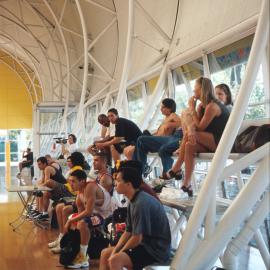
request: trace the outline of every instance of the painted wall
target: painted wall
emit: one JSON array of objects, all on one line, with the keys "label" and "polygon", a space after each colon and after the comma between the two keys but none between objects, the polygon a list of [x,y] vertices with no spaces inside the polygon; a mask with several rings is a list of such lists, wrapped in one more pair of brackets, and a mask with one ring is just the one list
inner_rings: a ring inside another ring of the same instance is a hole
[{"label": "painted wall", "polygon": [[15,72],[10,69],[6,64],[0,63],[0,129],[13,129],[32,128],[32,105],[31,100],[26,87],[23,81],[17,76]]}]

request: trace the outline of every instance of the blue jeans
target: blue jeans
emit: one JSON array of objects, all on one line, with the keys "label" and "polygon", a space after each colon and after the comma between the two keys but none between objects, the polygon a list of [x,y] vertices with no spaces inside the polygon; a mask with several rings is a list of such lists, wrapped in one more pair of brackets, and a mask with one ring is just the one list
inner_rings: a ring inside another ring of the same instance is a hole
[{"label": "blue jeans", "polygon": [[138,160],[142,163],[143,171],[147,165],[147,152],[154,153],[158,152],[161,159],[163,168],[163,172],[167,172],[171,168],[173,164],[172,153],[178,149],[179,145],[179,141],[183,136],[182,129],[176,131],[173,135],[169,136],[141,136],[137,139],[135,151],[133,157],[134,160]]}]

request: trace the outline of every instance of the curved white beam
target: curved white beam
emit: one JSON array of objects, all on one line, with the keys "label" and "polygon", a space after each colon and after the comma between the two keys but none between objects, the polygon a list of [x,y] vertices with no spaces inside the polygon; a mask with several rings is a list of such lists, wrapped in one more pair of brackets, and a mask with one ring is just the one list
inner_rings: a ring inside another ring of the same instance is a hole
[{"label": "curved white beam", "polygon": [[[65,106],[63,119],[61,125],[60,130],[60,134],[64,129],[64,128],[66,125],[66,118],[69,105],[69,96],[70,78],[70,63],[68,50],[66,41],[63,31],[59,22],[54,12],[51,7],[47,1],[48,0],[43,0],[44,3],[50,12],[57,26],[62,39],[65,52],[66,63],[67,67],[67,78],[66,97]],[[62,78],[61,79],[62,81]]]},{"label": "curved white beam", "polygon": [[[25,68],[23,64],[17,59],[17,61],[16,62],[12,54],[3,48],[0,49],[5,52],[5,53],[9,55],[13,62],[14,60],[23,70],[26,75],[27,75],[28,79],[30,82],[34,91],[35,98],[35,102],[32,97],[30,89],[27,86],[30,95],[31,97],[32,103],[34,104],[38,102],[38,98],[37,94],[36,85],[30,76],[28,72]],[[17,71],[17,70],[13,68],[14,71],[24,80],[21,76]],[[8,66],[9,64],[2,60],[2,62],[5,62]],[[40,87],[42,86],[38,85],[39,88],[42,88]]]},{"label": "curved white beam", "polygon": [[130,59],[132,42],[132,38],[134,22],[134,2],[133,0],[129,0],[128,15],[128,27],[126,41],[126,48],[124,61],[121,79],[119,87],[119,89],[116,102],[115,107],[120,109],[121,106],[123,102],[123,98],[126,94],[126,90],[128,75],[130,67]]},{"label": "curved white beam", "polygon": [[[62,80],[62,76],[63,72],[62,69],[62,65],[58,47],[56,44],[55,40],[53,38],[52,34],[49,29],[49,25],[48,27],[43,21],[44,19],[45,18],[41,17],[41,14],[37,12],[37,10],[30,4],[26,1],[23,2],[30,11],[40,20],[43,25],[43,27],[48,33],[50,40],[49,44],[47,44],[47,48],[46,50],[48,55],[48,51],[49,47],[51,41],[53,45],[57,55],[59,72],[60,73],[59,76],[60,86],[59,93],[61,93],[63,87]],[[51,75],[51,81],[50,79],[51,85],[51,90],[52,96],[53,98],[55,87],[54,89],[53,82],[54,81],[55,81]],[[55,70],[55,73],[57,75],[56,69],[55,69],[54,64],[53,66]],[[48,59],[49,60],[50,60],[49,56]],[[51,62],[53,62],[52,60]]]},{"label": "curved white beam", "polygon": [[25,55],[26,59],[28,59],[31,63],[35,73],[38,77],[39,82],[41,85],[42,96],[44,99],[44,88],[43,83],[39,75],[38,67],[36,67],[36,65],[34,61],[32,59],[20,44],[5,32],[1,30],[0,29],[0,33],[5,36],[5,38],[9,39],[10,40],[15,44],[16,44],[17,47],[20,48],[21,52]]},{"label": "curved white beam", "polygon": [[33,107],[33,105],[34,104],[32,96],[30,92],[29,87],[26,83],[25,81],[17,71],[12,68],[14,67],[12,67],[7,63],[1,59],[0,58],[0,63],[2,63],[8,67],[8,68],[14,72],[15,72],[16,76],[22,81],[26,88],[29,96],[30,96],[30,99]]},{"label": "curved white beam", "polygon": [[[8,9],[1,5],[0,6],[1,8],[11,15],[23,25],[18,24],[16,21],[15,21],[3,15],[0,16],[7,20],[13,23],[18,27],[20,27],[20,29],[24,30],[27,35],[28,35],[35,41],[39,48],[41,52],[42,53],[46,63],[47,63],[48,69],[50,73],[51,78],[52,78],[52,74],[50,66],[47,57],[48,59],[48,57],[47,53],[45,53],[41,46],[41,44],[40,42],[35,36],[32,32],[27,25],[26,25],[12,12]],[[27,49],[22,46],[20,47],[23,47],[25,51]],[[19,43],[19,41],[16,42]],[[52,83],[51,86],[52,88]],[[50,82],[51,84],[51,81]]]}]

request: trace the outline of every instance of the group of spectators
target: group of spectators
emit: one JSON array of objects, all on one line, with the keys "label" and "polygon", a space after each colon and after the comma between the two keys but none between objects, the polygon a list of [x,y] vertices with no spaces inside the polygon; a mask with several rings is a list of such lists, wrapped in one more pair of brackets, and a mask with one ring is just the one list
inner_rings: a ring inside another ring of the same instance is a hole
[{"label": "group of spectators", "polygon": [[[161,159],[163,170],[160,178],[167,180],[172,178],[179,179],[184,178],[181,190],[192,198],[193,192],[190,183],[192,172],[194,168],[194,159],[196,153],[205,152],[214,152],[216,149],[229,117],[232,107],[232,98],[230,88],[225,84],[218,85],[214,88],[210,79],[203,77],[196,79],[194,90],[194,95],[189,99],[187,108],[182,112],[180,116],[176,114],[176,104],[173,99],[167,98],[162,100],[160,109],[164,117],[163,121],[159,127],[154,133],[147,130],[141,131],[139,127],[130,120],[119,117],[117,110],[113,108],[109,110],[107,115],[99,115],[98,120],[103,127],[103,133],[107,128],[107,135],[101,140],[95,142],[95,146],[100,149],[110,153],[115,163],[119,159],[122,153],[129,160],[136,160],[141,162],[144,175],[147,175],[151,170],[147,162],[147,153],[158,153]],[[178,157],[174,165],[172,156],[175,151]],[[185,173],[182,172],[182,166],[185,162]],[[110,130],[116,130],[113,135]]]},{"label": "group of spectators", "polygon": [[[182,192],[192,198],[193,194],[190,180],[194,165],[195,154],[201,152],[214,152],[219,142],[228,119],[232,104],[232,100],[229,87],[224,84],[219,85],[214,89],[210,79],[202,77],[196,80],[194,91],[194,96],[190,98],[187,109],[182,112],[180,116],[176,114],[176,102],[168,97],[161,101],[161,112],[165,117],[156,132],[142,131],[133,121],[120,117],[116,108],[109,109],[107,115],[98,115],[98,121],[102,126],[101,139],[95,141],[88,149],[93,156],[93,169],[97,172],[95,180],[89,178],[83,168],[85,160],[83,154],[77,151],[75,146],[76,138],[72,133],[68,138],[68,146],[62,146],[62,153],[66,157],[69,170],[64,177],[59,163],[49,155],[37,158],[37,164],[42,173],[39,185],[48,186],[50,190],[37,197],[37,205],[31,214],[41,221],[49,218],[48,211],[50,199],[56,202],[55,210],[59,227],[59,236],[47,245],[53,253],[60,253],[60,242],[64,234],[72,228],[77,228],[80,232],[80,251],[68,268],[81,268],[89,266],[89,258],[87,254],[87,249],[93,228],[103,225],[117,207],[121,206],[115,198],[116,193],[123,194],[128,202],[126,228],[116,246],[108,247],[102,251],[100,261],[100,269],[120,270],[124,268],[137,270],[154,263],[164,263],[169,259],[171,238],[168,220],[162,205],[155,193],[143,180],[143,176],[149,173],[150,169],[147,163],[147,154],[157,152],[161,159],[163,167],[161,178],[165,181],[172,178],[179,179],[183,178]],[[60,202],[63,197],[73,198],[70,203]],[[178,157],[174,165],[172,155],[176,151]],[[185,169],[184,178],[181,168],[184,162]],[[121,161],[121,155],[125,155],[127,160]],[[114,166],[113,172],[109,169],[112,162]]]}]

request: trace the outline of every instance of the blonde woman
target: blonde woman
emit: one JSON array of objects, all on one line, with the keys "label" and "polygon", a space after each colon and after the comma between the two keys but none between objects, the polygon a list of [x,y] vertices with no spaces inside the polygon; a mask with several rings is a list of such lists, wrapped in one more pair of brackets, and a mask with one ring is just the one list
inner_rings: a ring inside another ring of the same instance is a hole
[{"label": "blonde woman", "polygon": [[[200,77],[196,81],[194,89],[194,96],[189,99],[188,106],[188,110],[183,113],[182,116],[184,135],[178,154],[178,159],[170,171],[167,172],[167,179],[173,178],[177,176],[181,173],[181,167],[184,162],[185,164],[185,172],[182,190],[187,193],[190,198],[194,195],[190,183],[192,174],[194,167],[194,159],[196,153],[205,152],[214,152],[216,149],[229,117],[229,112],[225,105],[224,105],[215,98],[213,85],[210,79],[204,77]],[[200,103],[196,108],[196,104],[199,99]]]}]

